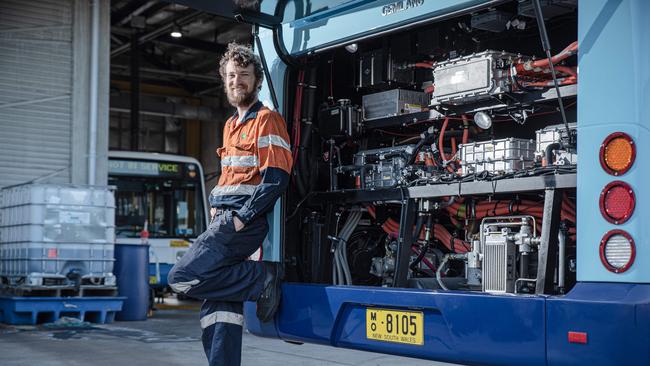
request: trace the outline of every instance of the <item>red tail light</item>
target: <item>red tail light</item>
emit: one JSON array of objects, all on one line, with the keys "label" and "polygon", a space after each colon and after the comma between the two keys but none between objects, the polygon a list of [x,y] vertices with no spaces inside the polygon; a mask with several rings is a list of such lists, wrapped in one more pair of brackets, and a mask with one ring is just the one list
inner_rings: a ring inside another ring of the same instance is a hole
[{"label": "red tail light", "polygon": [[633,213],[635,206],[635,196],[633,190],[627,183],[620,181],[615,181],[608,184],[601,193],[600,198],[600,209],[604,218],[611,223],[617,224],[621,224],[627,221]]}]

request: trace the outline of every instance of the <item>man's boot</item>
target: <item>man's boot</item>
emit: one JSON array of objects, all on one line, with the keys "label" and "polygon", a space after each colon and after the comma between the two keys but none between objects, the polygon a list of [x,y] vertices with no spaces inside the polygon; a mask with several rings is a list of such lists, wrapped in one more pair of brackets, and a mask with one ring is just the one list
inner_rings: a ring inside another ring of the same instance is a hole
[{"label": "man's boot", "polygon": [[263,322],[269,321],[273,318],[279,307],[281,294],[281,281],[284,275],[283,267],[280,263],[264,261],[266,276],[264,282],[264,287],[262,292],[257,301],[257,309],[256,313],[258,318]]}]

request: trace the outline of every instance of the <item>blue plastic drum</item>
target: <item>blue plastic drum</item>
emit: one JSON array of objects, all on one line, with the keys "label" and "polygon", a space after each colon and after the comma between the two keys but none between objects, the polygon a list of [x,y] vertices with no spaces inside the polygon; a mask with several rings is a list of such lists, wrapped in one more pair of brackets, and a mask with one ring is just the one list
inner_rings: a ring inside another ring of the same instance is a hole
[{"label": "blue plastic drum", "polygon": [[114,272],[117,282],[119,296],[127,297],[123,304],[122,310],[116,314],[116,320],[127,321],[131,321],[146,320],[149,304],[149,272],[148,268],[149,264],[149,245],[145,244],[115,244],[114,254],[115,258],[114,268]]}]

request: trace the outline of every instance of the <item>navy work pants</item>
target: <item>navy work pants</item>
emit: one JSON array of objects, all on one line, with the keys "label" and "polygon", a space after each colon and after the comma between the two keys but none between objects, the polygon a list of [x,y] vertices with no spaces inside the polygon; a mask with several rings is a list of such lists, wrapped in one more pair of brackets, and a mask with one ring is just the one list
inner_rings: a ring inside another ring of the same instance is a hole
[{"label": "navy work pants", "polygon": [[225,211],[215,217],[207,230],[198,237],[189,250],[174,266],[168,276],[170,286],[177,292],[185,294],[191,297],[204,300],[201,310],[202,341],[210,366],[223,365],[240,365],[243,318],[242,311],[244,301],[256,301],[263,289],[265,274],[263,263],[245,260],[259,248],[268,232],[268,224],[264,214],[251,222],[238,232],[234,230],[232,211]]}]

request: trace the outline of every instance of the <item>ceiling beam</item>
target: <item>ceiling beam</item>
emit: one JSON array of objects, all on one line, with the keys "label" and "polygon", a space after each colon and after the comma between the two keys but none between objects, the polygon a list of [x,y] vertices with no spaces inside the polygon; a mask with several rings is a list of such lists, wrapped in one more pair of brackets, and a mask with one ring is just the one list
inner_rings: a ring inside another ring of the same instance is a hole
[{"label": "ceiling beam", "polygon": [[166,35],[155,39],[153,42],[169,45],[176,46],[193,49],[205,52],[216,54],[221,54],[226,51],[226,46],[222,44],[201,40],[200,39],[184,37],[178,38],[171,37],[170,35]]},{"label": "ceiling beam", "polygon": [[[195,105],[182,103],[174,103],[162,100],[159,98],[143,98],[140,102],[139,113],[147,115],[206,121],[212,122],[221,117],[221,110],[208,106]],[[117,112],[129,113],[131,108],[129,95],[112,95],[110,99],[110,111]]]},{"label": "ceiling beam", "polygon": [[143,4],[143,0],[132,0],[122,7],[111,14],[111,26],[120,25],[124,24],[129,21],[132,16],[138,15],[152,6],[158,4],[159,7],[162,4],[164,8],[170,4],[166,3],[160,3],[156,1],[150,1]]},{"label": "ceiling beam", "polygon": [[[187,10],[181,15],[153,30],[145,33],[138,37],[138,43],[142,44],[157,38],[170,31],[174,25],[182,26],[190,22],[203,13],[202,11]],[[131,41],[111,50],[111,57],[115,57],[129,50]]]},{"label": "ceiling beam", "polygon": [[[166,70],[140,67],[142,68],[139,68],[140,72],[145,73],[155,74],[167,76],[178,79],[183,79],[200,81],[205,82],[214,82],[221,83],[221,78],[216,76],[212,76],[201,74],[196,74],[179,71]],[[129,66],[127,65],[112,64],[110,69],[121,70],[129,71]]]},{"label": "ceiling beam", "polygon": [[[162,96],[168,96],[190,98],[194,99],[190,93],[185,90],[181,88],[154,84],[142,83],[140,86],[140,90],[141,94],[147,95]],[[117,80],[113,79],[110,84],[112,89],[116,89],[122,92],[130,92],[131,88],[130,81],[122,80]]]}]

